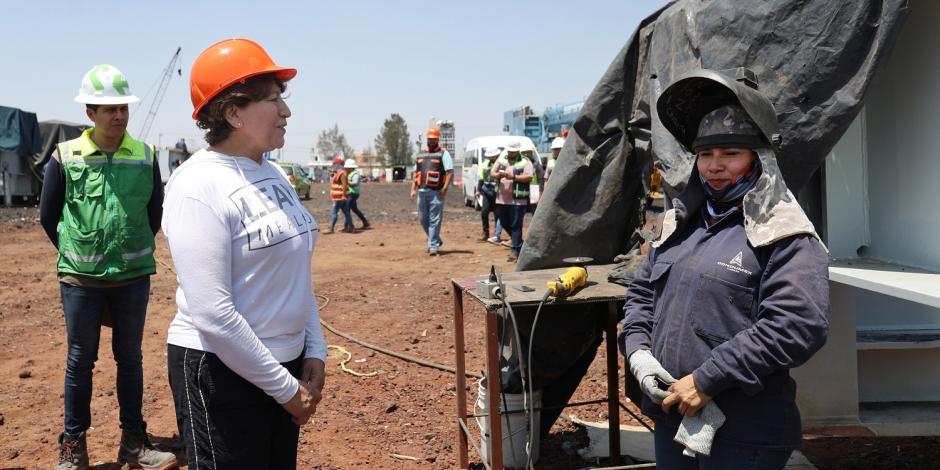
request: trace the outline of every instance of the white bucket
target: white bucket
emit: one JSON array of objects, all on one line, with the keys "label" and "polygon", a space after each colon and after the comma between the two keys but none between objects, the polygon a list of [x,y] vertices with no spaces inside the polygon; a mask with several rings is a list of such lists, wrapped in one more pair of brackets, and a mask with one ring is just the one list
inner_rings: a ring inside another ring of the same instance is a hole
[{"label": "white bucket", "polygon": [[[502,455],[504,468],[525,468],[527,460],[526,447],[527,440],[530,434],[532,439],[531,448],[533,466],[538,460],[539,454],[540,412],[536,410],[534,418],[534,429],[529,433],[529,420],[523,404],[523,394],[514,394],[507,393],[501,394],[500,405],[501,412],[521,411],[516,413],[502,415]],[[489,464],[489,436],[486,431],[489,426],[489,415],[475,418],[481,434],[481,448],[485,461]],[[485,379],[481,379],[478,383],[478,396],[475,402],[475,414],[487,414],[487,405]],[[526,405],[536,409],[541,407],[541,391],[535,390],[532,399],[534,403]]]}]

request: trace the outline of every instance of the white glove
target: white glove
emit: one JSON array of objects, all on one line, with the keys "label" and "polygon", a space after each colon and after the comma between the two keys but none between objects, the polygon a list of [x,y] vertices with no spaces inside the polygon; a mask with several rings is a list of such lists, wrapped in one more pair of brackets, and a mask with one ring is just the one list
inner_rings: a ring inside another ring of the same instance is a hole
[{"label": "white glove", "polygon": [[671,393],[660,387],[660,383],[668,386],[678,381],[670,375],[653,356],[649,350],[643,349],[639,349],[631,354],[629,358],[629,367],[631,372],[639,383],[642,391],[657,404],[661,404],[664,399],[668,397]]},{"label": "white glove", "polygon": [[683,454],[693,458],[698,454],[709,456],[715,434],[725,421],[725,416],[715,402],[711,401],[695,416],[687,416],[683,417],[674,441],[684,446]]}]

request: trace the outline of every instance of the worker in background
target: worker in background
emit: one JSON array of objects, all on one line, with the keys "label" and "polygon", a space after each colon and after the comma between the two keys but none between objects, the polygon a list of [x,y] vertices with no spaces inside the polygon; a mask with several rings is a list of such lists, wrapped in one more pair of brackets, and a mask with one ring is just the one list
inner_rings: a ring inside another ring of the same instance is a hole
[{"label": "worker in background", "polygon": [[95,124],[76,139],[60,143],[46,167],[40,205],[40,221],[47,235],[58,250],[57,268],[68,346],[64,393],[64,430],[59,437],[60,450],[57,470],[87,469],[89,464],[85,433],[90,427],[93,371],[97,357],[102,323],[112,327],[112,349],[117,367],[116,384],[121,434],[117,460],[134,468],[163,470],[176,467],[175,454],[157,451],[150,441],[142,414],[143,376],[141,346],[150,291],[150,275],[155,274],[154,237],[160,226],[163,198],[162,180],[151,146],[132,138],[127,132],[128,104],[139,101],[130,91],[126,77],[115,67],[102,63],[84,75],[76,101],[85,105],[86,116]]},{"label": "worker in background", "polygon": [[[496,207],[495,202],[497,187],[497,183],[495,179],[490,176],[490,171],[503,150],[498,147],[486,148],[484,154],[485,159],[480,167],[478,182],[475,197],[480,198],[481,205],[482,236],[480,241],[490,241],[489,230],[489,221],[491,212],[495,221],[496,233],[498,234],[501,228],[495,209]],[[500,242],[497,234],[496,239],[496,243]]]},{"label": "worker in background", "polygon": [[786,186],[774,155],[780,138],[776,110],[762,93],[721,73],[701,69],[677,80],[662,92],[656,104],[663,125],[695,158],[686,187],[665,216],[664,229],[635,273],[628,292],[619,345],[643,393],[641,410],[655,422],[655,450],[657,467],[674,469],[784,469],[792,450],[802,445],[802,426],[790,370],[808,361],[825,343],[828,331],[828,255],[812,224]]},{"label": "worker in background", "polygon": [[341,231],[349,233],[355,233],[355,230],[350,212],[348,174],[345,168],[345,161],[342,156],[336,155],[333,160],[333,174],[331,180],[331,186],[330,197],[332,201],[330,227],[322,233],[326,234],[330,234],[334,232],[335,226],[338,220],[338,213],[341,211],[344,217],[344,227]]},{"label": "worker in background", "polygon": [[198,152],[168,182],[163,229],[180,284],[176,291],[177,311],[167,333],[167,365],[181,437],[185,446],[190,470],[266,469],[291,470],[296,468],[300,429],[316,411],[324,388],[327,347],[320,328],[318,305],[310,278],[318,224],[302,203],[281,167],[263,158],[265,153],[282,147],[291,110],[283,98],[287,84],[298,70],[277,65],[259,44],[241,37],[216,42],[197,57],[189,74],[193,116],[209,147]]},{"label": "worker in background", "polygon": [[546,164],[544,174],[544,184],[547,185],[553,170],[557,162],[557,159],[565,143],[565,138],[561,137],[555,137],[551,144],[551,155]]},{"label": "worker in background", "polygon": [[349,211],[357,216],[362,222],[362,229],[370,229],[370,224],[365,216],[359,209],[357,203],[361,189],[362,176],[355,159],[345,159],[344,168],[347,173],[348,189],[348,199]]},{"label": "worker in background", "polygon": [[191,154],[189,154],[187,145],[185,141],[185,138],[181,138],[176,142],[175,147],[175,149],[182,153],[187,157]]},{"label": "worker in background", "polygon": [[522,157],[520,142],[513,142],[507,147],[506,156],[501,158],[494,164],[490,174],[497,182],[498,188],[496,199],[497,214],[503,227],[511,234],[511,251],[506,261],[517,261],[523,242],[522,237],[523,221],[529,204],[530,186],[534,170],[531,160]]},{"label": "worker in background", "polygon": [[439,128],[430,128],[426,132],[427,147],[416,156],[416,164],[410,196],[412,200],[417,200],[420,223],[428,239],[428,246],[427,251],[430,256],[438,256],[440,248],[443,243],[440,236],[442,223],[445,198],[453,176],[453,163],[452,158],[448,151],[439,145],[440,133]]},{"label": "worker in background", "polygon": [[[532,163],[533,169],[532,179],[530,183],[530,189],[533,185],[538,188],[538,194],[533,195],[534,191],[530,191],[530,203],[527,208],[527,212],[534,213],[537,207],[538,197],[540,197],[544,182],[542,176],[544,173],[543,165],[539,158],[535,158],[535,152],[534,148],[524,148],[521,152],[523,158],[527,159]],[[532,196],[537,196],[534,202],[532,200]]]}]

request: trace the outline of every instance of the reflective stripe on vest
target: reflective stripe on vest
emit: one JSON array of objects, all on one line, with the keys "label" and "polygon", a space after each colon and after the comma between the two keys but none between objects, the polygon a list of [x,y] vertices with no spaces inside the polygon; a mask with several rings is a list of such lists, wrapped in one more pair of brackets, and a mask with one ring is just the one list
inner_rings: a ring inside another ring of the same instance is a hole
[{"label": "reflective stripe on vest", "polygon": [[443,152],[433,152],[435,153],[422,152],[417,155],[415,177],[419,188],[427,188],[437,190],[442,189],[446,172],[443,161]]},{"label": "reflective stripe on vest", "polygon": [[[530,192],[530,183],[522,183],[514,181],[511,186],[513,199],[521,199],[528,200]],[[514,175],[517,176],[521,175],[524,171],[527,162],[525,158],[520,157],[512,165]],[[507,159],[501,159],[499,162],[501,170],[504,165],[508,167],[509,163]]]},{"label": "reflective stripe on vest", "polygon": [[154,240],[147,209],[153,190],[153,156],[150,146],[126,136],[121,146],[110,159],[90,140],[90,129],[78,138],[58,144],[58,149],[65,177],[65,202],[58,226],[59,245],[58,272],[66,274],[76,274],[103,280],[124,280],[155,273]]},{"label": "reflective stripe on vest", "polygon": [[333,176],[331,180],[331,192],[330,194],[331,200],[346,200],[347,198],[346,194],[347,186],[344,182],[346,181],[346,174],[344,170],[338,170]]}]

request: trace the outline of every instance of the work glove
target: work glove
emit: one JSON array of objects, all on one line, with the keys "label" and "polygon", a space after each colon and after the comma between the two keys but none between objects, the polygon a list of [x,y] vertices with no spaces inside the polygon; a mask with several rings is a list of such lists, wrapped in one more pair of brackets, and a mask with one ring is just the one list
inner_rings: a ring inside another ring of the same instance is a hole
[{"label": "work glove", "polygon": [[709,456],[715,434],[725,421],[725,416],[715,402],[711,401],[695,416],[684,416],[673,440],[684,446],[683,455],[694,458],[698,454]]},{"label": "work glove", "polygon": [[660,387],[660,382],[666,387],[678,381],[670,375],[653,356],[649,350],[643,349],[639,349],[630,355],[629,360],[629,367],[631,372],[639,383],[642,391],[646,395],[656,404],[662,404],[663,400],[668,397],[671,393]]}]

